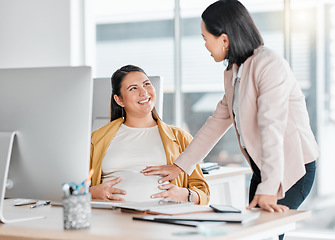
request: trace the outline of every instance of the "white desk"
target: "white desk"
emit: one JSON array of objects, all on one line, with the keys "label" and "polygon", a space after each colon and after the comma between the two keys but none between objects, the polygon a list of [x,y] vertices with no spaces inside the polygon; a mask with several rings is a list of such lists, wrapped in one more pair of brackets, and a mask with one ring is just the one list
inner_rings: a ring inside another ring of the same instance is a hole
[{"label": "white desk", "polygon": [[244,209],[246,205],[246,190],[247,192],[246,183],[246,175],[253,173],[249,167],[220,167],[220,169],[213,170],[208,173],[210,174],[204,174],[206,180],[210,188],[210,194],[211,192],[210,200],[210,204],[224,204],[231,205],[240,209]]},{"label": "white desk", "polygon": [[269,237],[275,236],[284,232],[294,229],[297,221],[304,220],[310,216],[310,212],[291,210],[284,213],[271,213],[260,210],[261,214],[259,218],[244,224],[230,223],[224,224],[220,229],[225,230],[226,234],[214,235],[202,235],[198,233],[196,228],[165,224],[136,221],[132,220],[133,214],[120,212],[120,210],[92,209],[92,215],[90,228],[79,230],[63,230],[63,216],[61,207],[51,206],[47,206],[31,209],[27,206],[15,207],[11,205],[11,200],[6,200],[4,207],[5,211],[24,212],[30,212],[33,214],[43,214],[47,218],[36,220],[16,223],[4,224],[0,224],[0,239],[12,240],[25,239],[49,240],[68,239],[97,239],[101,240],[110,239],[124,240],[129,239],[143,240],[160,239],[190,240],[211,239],[234,240],[241,239],[263,239]]}]

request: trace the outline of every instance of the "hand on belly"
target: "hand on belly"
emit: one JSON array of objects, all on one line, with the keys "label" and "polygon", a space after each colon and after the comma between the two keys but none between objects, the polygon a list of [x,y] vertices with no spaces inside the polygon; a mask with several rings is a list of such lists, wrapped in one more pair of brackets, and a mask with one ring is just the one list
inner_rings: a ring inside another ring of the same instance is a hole
[{"label": "hand on belly", "polygon": [[137,201],[135,202],[150,201],[151,199],[151,195],[158,193],[163,191],[158,188],[159,185],[158,180],[162,177],[158,176],[146,176],[139,172],[126,171],[128,172],[119,172],[112,175],[116,177],[122,176],[122,181],[113,186],[127,191],[127,195],[119,195],[127,201]]}]

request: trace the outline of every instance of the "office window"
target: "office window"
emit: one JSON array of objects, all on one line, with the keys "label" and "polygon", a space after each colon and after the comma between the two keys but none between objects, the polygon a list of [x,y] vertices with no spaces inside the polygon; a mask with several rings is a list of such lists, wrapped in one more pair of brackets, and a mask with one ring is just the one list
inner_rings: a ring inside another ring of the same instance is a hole
[{"label": "office window", "polygon": [[327,61],[327,69],[329,69],[329,73],[327,77],[329,80],[328,79],[328,84],[326,84],[326,88],[327,104],[329,111],[328,115],[329,119],[333,122],[335,122],[335,21],[334,17],[335,13],[335,5],[330,5],[327,7],[326,14],[326,18],[328,22],[326,34],[327,42],[330,44],[327,46],[327,50],[326,52],[328,53],[326,57]]},{"label": "office window", "polygon": [[[218,102],[224,96],[223,76],[225,67],[222,63],[216,63],[204,45],[204,41],[201,36],[200,21],[201,23],[201,14],[207,6],[216,1],[205,1],[199,0],[197,1],[181,0],[182,29],[182,86],[184,102],[184,119],[185,125],[192,135],[195,135],[215,109]],[[282,55],[284,51],[283,20],[283,6],[282,1],[242,1],[250,12],[265,41],[265,45],[273,49]],[[232,126],[206,158],[205,161],[219,162],[220,165],[231,165],[248,166],[244,158],[239,149],[235,130]]]},{"label": "office window", "polygon": [[[163,77],[165,93],[173,91],[174,62],[173,37],[174,31],[173,18],[174,0],[160,1],[143,0],[145,1],[127,0],[119,2],[101,0],[94,0],[95,11],[96,33],[96,77],[110,77],[113,72],[122,66],[129,64],[137,65],[145,70],[148,75],[158,75]],[[169,122],[173,122],[173,105],[168,103],[173,99],[168,95],[164,99],[164,115],[163,119]]]}]

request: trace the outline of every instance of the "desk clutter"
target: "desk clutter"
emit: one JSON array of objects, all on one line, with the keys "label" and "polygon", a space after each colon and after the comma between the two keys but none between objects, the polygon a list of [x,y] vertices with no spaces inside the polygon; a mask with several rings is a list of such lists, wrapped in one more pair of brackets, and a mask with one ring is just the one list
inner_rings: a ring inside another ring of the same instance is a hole
[{"label": "desk clutter", "polygon": [[228,205],[197,205],[187,202],[181,202],[165,200],[154,200],[156,201],[151,201],[139,203],[126,203],[118,206],[122,211],[127,212],[146,214],[145,216],[137,216],[133,217],[133,220],[138,220],[150,222],[155,222],[194,227],[198,227],[203,223],[216,223],[214,222],[238,223],[242,224],[258,218],[260,214],[259,210],[256,212],[248,210],[240,210]]},{"label": "desk clutter", "polygon": [[[297,222],[304,220],[311,217],[311,211],[306,211],[290,210],[286,212],[278,213],[273,213],[258,209],[252,210],[252,217],[258,217],[254,220],[248,217],[246,224],[242,223],[234,223],[219,221],[194,221],[195,216],[199,220],[203,220],[207,214],[206,212],[193,214],[171,215],[157,215],[124,213],[119,209],[120,203],[114,210],[108,209],[92,209],[92,216],[89,229],[78,230],[68,230],[63,228],[63,208],[58,205],[53,205],[43,206],[31,209],[29,205],[19,206],[21,207],[14,206],[14,199],[6,199],[4,202],[4,209],[6,213],[10,212],[14,214],[32,213],[46,216],[36,221],[25,221],[7,226],[1,225],[0,239],[37,239],[42,240],[51,239],[55,240],[68,239],[109,239],[113,240],[144,239],[150,240],[163,239],[189,240],[234,239],[274,239],[273,237],[289,231],[293,230]],[[222,218],[230,216],[230,213],[219,213]],[[192,221],[185,219],[188,215],[193,217]],[[134,217],[146,219],[147,220],[133,220]],[[240,210],[244,213],[244,208]]]},{"label": "desk clutter", "polygon": [[214,162],[208,162],[204,163],[200,163],[201,171],[202,169],[203,174],[207,174],[211,171],[217,169],[221,168],[220,167],[218,163]]},{"label": "desk clutter", "polygon": [[260,212],[247,211],[242,213],[228,213],[206,212],[198,212],[189,214],[175,215],[151,215],[140,217],[133,217],[134,220],[140,220],[172,224],[189,226],[193,227],[199,225],[199,223],[208,222],[219,222],[236,223],[240,223],[242,224],[258,218],[260,216]]}]

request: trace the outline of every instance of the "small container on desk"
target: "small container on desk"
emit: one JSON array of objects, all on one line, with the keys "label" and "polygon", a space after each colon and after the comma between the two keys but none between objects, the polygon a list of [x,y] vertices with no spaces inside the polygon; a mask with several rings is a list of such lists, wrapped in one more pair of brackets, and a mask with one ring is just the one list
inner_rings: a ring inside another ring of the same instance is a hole
[{"label": "small container on desk", "polygon": [[87,193],[83,195],[74,195],[64,196],[63,199],[63,213],[64,225],[64,229],[79,229],[86,228],[90,226],[91,210],[91,193]]},{"label": "small container on desk", "polygon": [[66,184],[68,183],[63,184],[63,209],[64,229],[79,229],[86,228],[90,226],[91,211],[91,195],[88,190],[88,188],[90,181],[88,182],[83,182],[80,186],[73,184]]},{"label": "small container on desk", "polygon": [[89,191],[89,187],[91,182],[91,178],[95,169],[91,169],[88,176],[79,186],[74,183],[64,183],[62,187],[63,195],[63,209],[64,229],[79,229],[86,228],[90,226],[91,211],[91,195]]}]

